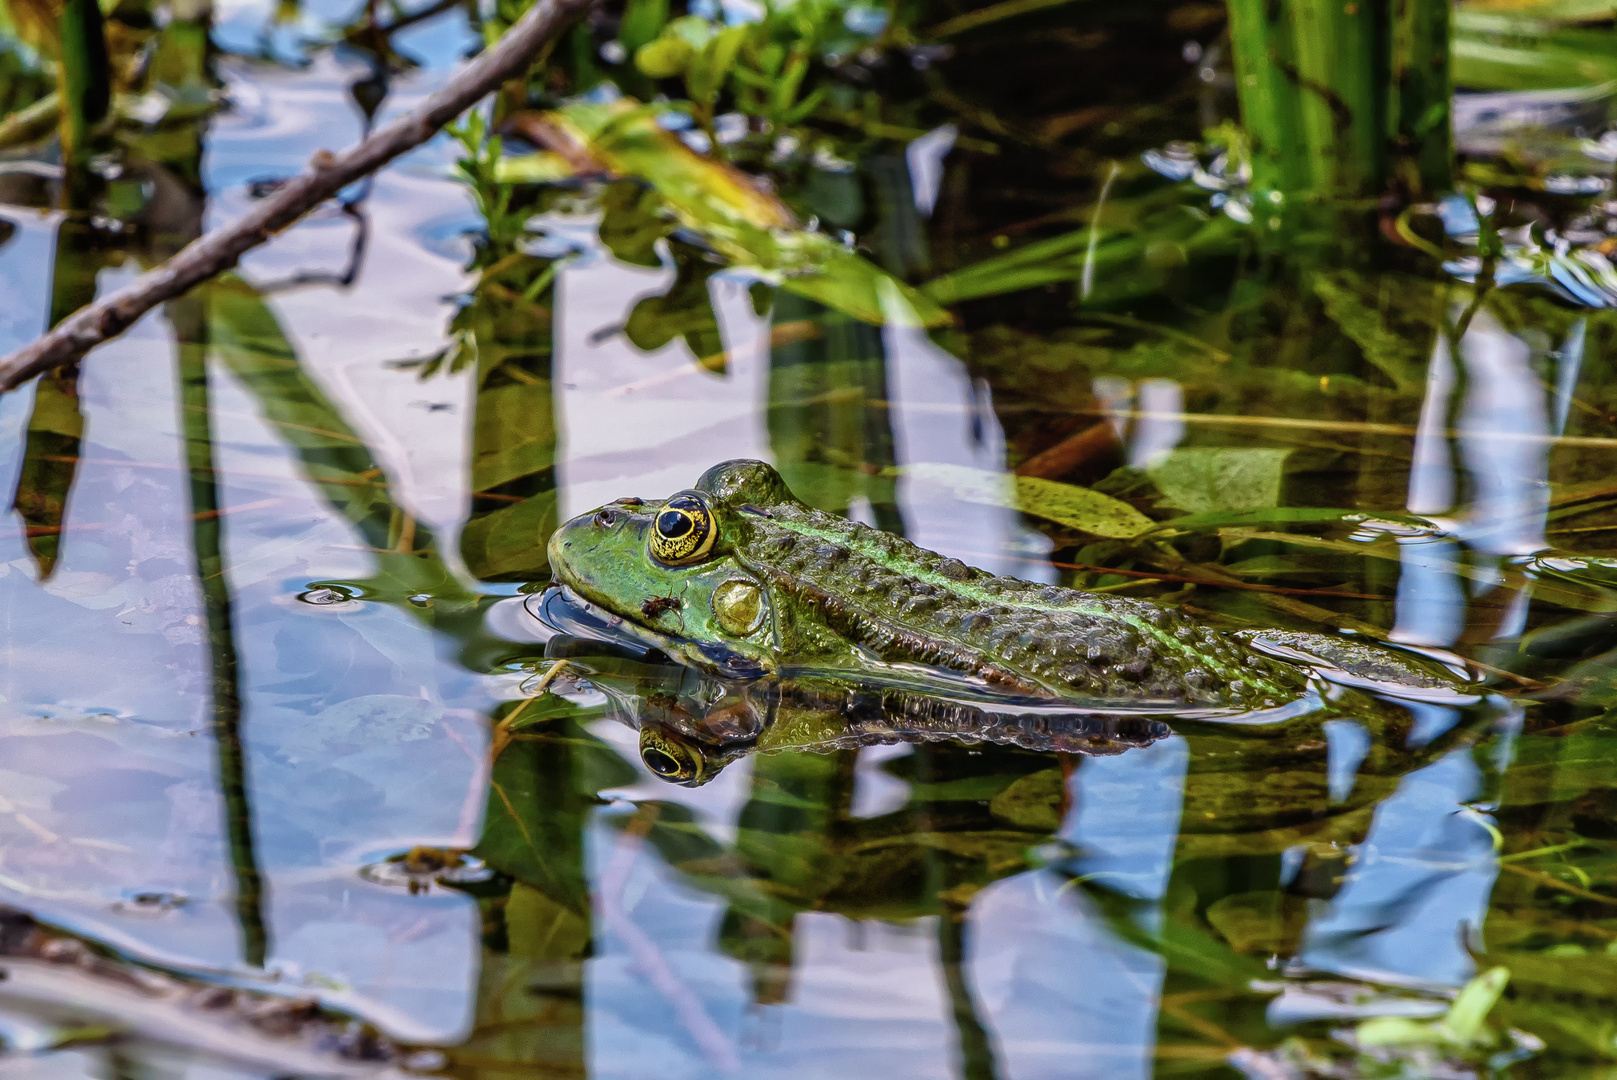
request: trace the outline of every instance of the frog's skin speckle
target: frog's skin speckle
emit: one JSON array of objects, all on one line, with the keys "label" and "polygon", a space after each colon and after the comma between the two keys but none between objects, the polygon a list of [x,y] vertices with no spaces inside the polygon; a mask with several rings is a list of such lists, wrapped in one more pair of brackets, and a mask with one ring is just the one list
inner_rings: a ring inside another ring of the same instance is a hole
[{"label": "frog's skin speckle", "polygon": [[[721,677],[757,675],[793,667],[874,668],[919,664],[958,673],[1008,693],[1086,702],[1116,701],[1255,710],[1297,699],[1306,689],[1308,669],[1267,656],[1238,635],[1225,635],[1163,605],[995,576],[846,518],[810,508],[790,494],[776,470],[761,461],[731,461],[711,468],[690,491],[710,507],[717,538],[703,562],[671,568],[652,557],[647,547],[661,503],[628,498],[566,522],[550,540],[549,559],[555,578],[590,603],[624,620],[679,660]],[[739,637],[727,631],[714,612],[714,591],[732,581],[758,586],[766,609],[756,629]],[[1295,648],[1318,655],[1305,641],[1336,639],[1292,633],[1287,640]]]}]

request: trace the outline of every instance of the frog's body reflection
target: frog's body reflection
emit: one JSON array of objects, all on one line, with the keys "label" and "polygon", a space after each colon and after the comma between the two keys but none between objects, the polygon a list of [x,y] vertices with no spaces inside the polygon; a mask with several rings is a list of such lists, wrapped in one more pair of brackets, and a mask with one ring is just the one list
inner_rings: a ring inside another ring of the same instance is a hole
[{"label": "frog's body reflection", "polygon": [[614,716],[638,729],[641,760],[654,774],[670,782],[693,787],[707,783],[732,762],[749,754],[789,751],[830,752],[880,744],[950,742],[969,745],[987,743],[1044,753],[1111,755],[1150,744],[1172,733],[1164,720],[1137,712],[1052,708],[1047,701],[983,700],[924,692],[916,688],[809,675],[741,681],[721,680],[669,665],[654,682],[586,673],[588,681],[607,696]]}]

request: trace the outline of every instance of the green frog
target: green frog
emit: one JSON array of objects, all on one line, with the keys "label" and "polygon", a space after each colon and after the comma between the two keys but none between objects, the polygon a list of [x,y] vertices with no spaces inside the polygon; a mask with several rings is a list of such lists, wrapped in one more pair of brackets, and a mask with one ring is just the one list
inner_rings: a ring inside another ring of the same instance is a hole
[{"label": "green frog", "polygon": [[806,672],[839,673],[900,683],[930,680],[968,692],[1073,703],[1249,713],[1288,707],[1308,694],[1317,674],[1352,684],[1452,695],[1464,680],[1452,667],[1355,637],[1284,631],[1220,631],[1164,605],[994,575],[847,518],[811,508],[792,495],[774,468],[761,461],[734,460],[710,468],[693,487],[658,502],[626,497],[566,522],[552,536],[547,553],[554,576],[572,598],[583,601],[620,630],[709,675],[734,681]]}]

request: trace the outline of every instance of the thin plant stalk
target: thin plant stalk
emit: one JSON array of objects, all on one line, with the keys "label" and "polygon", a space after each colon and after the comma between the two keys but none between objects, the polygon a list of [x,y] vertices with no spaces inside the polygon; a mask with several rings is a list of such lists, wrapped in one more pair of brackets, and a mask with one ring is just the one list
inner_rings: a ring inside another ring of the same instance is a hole
[{"label": "thin plant stalk", "polygon": [[968,976],[966,961],[966,911],[949,906],[938,915],[940,960],[957,1036],[961,1080],[996,1080],[997,1074],[993,1036],[980,1018]]},{"label": "thin plant stalk", "polygon": [[1400,175],[1396,179],[1402,189],[1428,195],[1449,190],[1453,183],[1453,147],[1451,102],[1453,91],[1452,53],[1454,6],[1441,0],[1413,0],[1396,6],[1392,28],[1390,79],[1396,95],[1389,130]]},{"label": "thin plant stalk", "polygon": [[58,89],[60,105],[60,127],[64,161],[81,162],[88,152],[93,130],[107,118],[111,102],[110,63],[101,9],[96,0],[64,0],[59,18],[61,48],[58,69]]},{"label": "thin plant stalk", "polygon": [[196,297],[170,303],[169,315],[177,330],[181,413],[189,471],[193,553],[208,640],[212,713],[211,728],[215,743],[219,788],[224,802],[226,839],[234,882],[234,905],[241,938],[243,960],[250,966],[263,968],[269,948],[269,932],[265,915],[265,884],[258,864],[242,726],[243,711],[239,685],[239,658],[234,632],[233,600],[227,578],[223,547],[223,520],[213,456],[214,437],[206,358],[204,302]]}]

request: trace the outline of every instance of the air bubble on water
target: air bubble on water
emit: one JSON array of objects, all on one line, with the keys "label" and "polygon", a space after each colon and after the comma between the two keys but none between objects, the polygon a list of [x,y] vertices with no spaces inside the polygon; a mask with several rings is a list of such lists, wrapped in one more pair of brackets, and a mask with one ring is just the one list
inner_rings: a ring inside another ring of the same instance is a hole
[{"label": "air bubble on water", "polygon": [[1544,189],[1551,194],[1566,195],[1594,195],[1605,191],[1611,181],[1602,176],[1562,174],[1558,175],[1546,176],[1543,181]]},{"label": "air bubble on water", "polygon": [[298,600],[304,603],[317,606],[330,606],[345,603],[354,599],[354,593],[343,588],[330,586],[319,586],[310,589],[298,595]]},{"label": "air bubble on water", "polygon": [[402,1059],[401,1064],[405,1070],[413,1072],[437,1072],[445,1067],[447,1063],[447,1057],[443,1052],[432,1049],[425,1049],[411,1052]]},{"label": "air bubble on water", "polygon": [[184,893],[154,890],[134,892],[112,905],[114,910],[122,914],[154,917],[168,914],[186,906],[190,900]]}]

